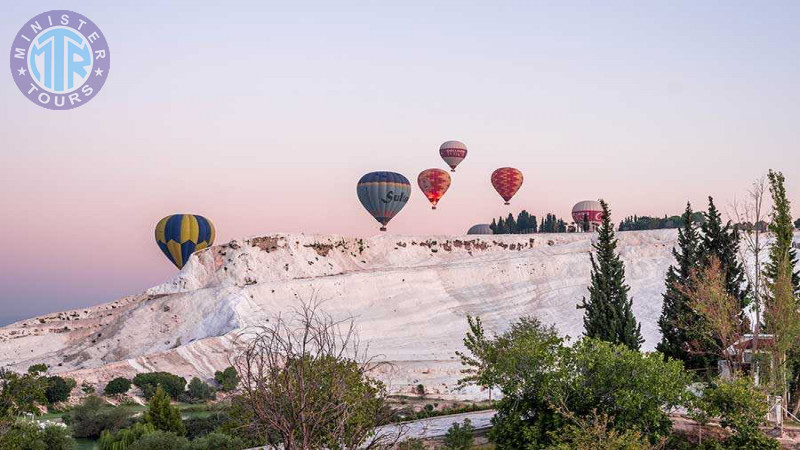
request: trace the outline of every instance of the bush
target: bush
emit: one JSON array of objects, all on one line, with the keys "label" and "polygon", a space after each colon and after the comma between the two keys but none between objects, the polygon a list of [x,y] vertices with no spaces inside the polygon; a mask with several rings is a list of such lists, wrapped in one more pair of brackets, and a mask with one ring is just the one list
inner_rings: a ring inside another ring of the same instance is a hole
[{"label": "bush", "polygon": [[37,375],[44,373],[48,370],[48,366],[43,363],[38,364],[30,365],[27,371],[28,374]]},{"label": "bush", "polygon": [[159,386],[153,396],[149,401],[148,408],[143,417],[144,422],[152,425],[158,430],[171,432],[181,436],[186,435],[186,430],[182,422],[180,411],[171,405],[169,395]]},{"label": "bush", "polygon": [[208,384],[196,377],[193,377],[189,384],[187,391],[184,396],[183,396],[188,403],[200,403],[212,400],[216,397],[216,391]]},{"label": "bush", "polygon": [[228,435],[220,433],[212,433],[191,442],[189,446],[189,450],[241,450],[245,448],[245,445],[241,439],[237,437],[232,437]]},{"label": "bush", "polygon": [[225,391],[231,391],[235,390],[239,382],[239,378],[236,369],[233,367],[229,367],[221,371],[216,371],[214,376],[215,380],[220,386],[220,390]]},{"label": "bush", "polygon": [[183,378],[167,372],[153,372],[136,375],[133,379],[133,384],[141,389],[146,399],[150,399],[155,393],[157,387],[161,386],[164,391],[166,391],[173,400],[177,400],[184,391],[187,381]]},{"label": "bush", "polygon": [[73,388],[77,385],[74,379],[67,379],[57,376],[50,376],[46,380],[45,396],[49,404],[67,401]]},{"label": "bush", "polygon": [[417,438],[411,438],[397,444],[397,450],[426,450],[422,440]]},{"label": "bush", "polygon": [[184,425],[186,429],[186,437],[192,440],[206,435],[216,431],[220,427],[228,421],[230,416],[227,412],[215,412],[210,415],[202,417],[194,417],[184,420]]},{"label": "bush", "polygon": [[116,395],[123,394],[127,393],[130,389],[132,384],[130,380],[126,378],[122,377],[118,377],[111,380],[106,386],[104,390],[105,395]]},{"label": "bush", "polygon": [[189,443],[187,439],[172,432],[160,431],[158,430],[151,433],[145,434],[125,449],[128,450],[187,450]]},{"label": "bush", "polygon": [[594,414],[591,418],[586,418],[569,417],[572,421],[556,431],[549,434],[553,443],[547,450],[647,450],[661,448],[661,445],[653,446],[641,432],[632,429],[621,431],[611,428],[610,424],[614,421],[607,416]]},{"label": "bush", "polygon": [[145,435],[156,431],[154,427],[150,424],[136,423],[132,427],[119,430],[118,432],[112,433],[108,431],[103,432],[98,442],[98,450],[120,450],[127,449],[133,443]]},{"label": "bush", "polygon": [[449,428],[445,436],[444,442],[446,449],[461,450],[465,450],[473,448],[473,435],[474,429],[469,419],[464,419],[463,424],[455,423]]},{"label": "bush", "polygon": [[72,428],[73,436],[84,438],[98,438],[104,430],[115,432],[130,425],[132,421],[133,412],[130,408],[121,406],[115,407],[108,404],[99,397],[93,395],[86,398],[82,404],[75,407],[63,416],[63,421]]}]

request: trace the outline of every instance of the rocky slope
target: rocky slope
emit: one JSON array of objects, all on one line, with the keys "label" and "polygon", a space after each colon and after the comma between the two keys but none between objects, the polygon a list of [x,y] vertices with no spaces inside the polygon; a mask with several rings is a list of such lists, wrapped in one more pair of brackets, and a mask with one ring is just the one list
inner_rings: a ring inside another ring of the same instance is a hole
[{"label": "rocky slope", "polygon": [[[186,376],[213,377],[213,372],[227,366],[231,345],[239,333],[297,305],[299,299],[324,299],[324,309],[336,316],[354,315],[362,340],[369,342],[371,352],[395,364],[381,375],[395,392],[407,391],[421,382],[429,392],[453,394],[460,367],[453,352],[462,348],[467,314],[479,315],[488,329],[499,331],[520,315],[535,315],[572,337],[582,334],[582,312],[575,306],[585,294],[589,278],[592,234],[547,234],[508,236],[417,237],[386,235],[365,239],[323,235],[281,234],[233,241],[198,252],[175,278],[142,294],[86,309],[57,313],[19,322],[0,329],[0,365],[23,371],[32,363],[45,362],[56,372],[101,386],[114,376],[131,376],[140,371],[164,370]],[[656,321],[660,312],[664,277],[677,236],[674,230],[620,233],[620,251],[625,261],[637,318],[641,321],[647,349],[652,349],[659,339]],[[463,392],[459,395],[478,396],[479,392]]]}]

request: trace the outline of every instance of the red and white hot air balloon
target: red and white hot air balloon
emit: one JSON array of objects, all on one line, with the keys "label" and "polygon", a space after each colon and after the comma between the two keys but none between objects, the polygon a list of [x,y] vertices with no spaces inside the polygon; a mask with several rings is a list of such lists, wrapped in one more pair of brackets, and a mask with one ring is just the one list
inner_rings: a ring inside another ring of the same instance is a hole
[{"label": "red and white hot air balloon", "polygon": [[595,231],[600,225],[603,218],[602,206],[598,201],[586,200],[577,203],[572,210],[572,216],[575,223],[583,231]]},{"label": "red and white hot air balloon", "polygon": [[523,182],[523,173],[517,169],[509,167],[503,167],[494,171],[491,176],[491,182],[497,192],[505,201],[505,205],[509,205],[512,198],[520,188]]},{"label": "red and white hot air balloon", "polygon": [[451,177],[446,171],[439,169],[433,168],[422,171],[418,177],[418,185],[424,194],[432,204],[432,209],[436,209],[437,204],[448,189],[451,183]]},{"label": "red and white hot air balloon", "polygon": [[442,158],[451,168],[451,172],[455,172],[455,168],[464,160],[467,154],[467,148],[465,144],[459,141],[448,141],[441,144],[439,151]]}]

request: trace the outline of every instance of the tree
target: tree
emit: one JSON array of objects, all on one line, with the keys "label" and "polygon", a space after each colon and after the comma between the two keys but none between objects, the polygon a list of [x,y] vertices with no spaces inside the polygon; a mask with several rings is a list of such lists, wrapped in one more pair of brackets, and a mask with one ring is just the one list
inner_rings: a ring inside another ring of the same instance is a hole
[{"label": "tree", "polygon": [[603,212],[603,219],[599,229],[597,242],[593,245],[596,255],[590,255],[592,267],[589,301],[584,297],[578,308],[585,309],[584,322],[585,336],[625,345],[637,351],[643,341],[640,328],[632,312],[632,301],[628,297],[629,287],[625,283],[625,271],[624,264],[616,251],[617,243],[610,217],[610,211],[605,201],[601,199],[600,201]]},{"label": "tree", "polygon": [[152,425],[138,422],[129,428],[122,429],[115,433],[108,431],[104,431],[98,441],[98,450],[125,450],[132,444],[143,436],[157,431]]},{"label": "tree", "polygon": [[55,425],[48,425],[43,428],[39,427],[36,422],[30,420],[23,419],[12,422],[5,430],[0,430],[0,450],[71,450],[75,448],[75,442],[69,434],[69,432],[66,428]]},{"label": "tree", "polygon": [[209,384],[204,382],[197,377],[193,377],[189,384],[185,396],[191,403],[200,402],[205,402],[214,399],[216,396],[216,392]]},{"label": "tree", "polygon": [[45,396],[49,404],[67,401],[73,388],[77,385],[74,379],[67,379],[57,376],[52,376],[45,379],[46,388],[45,389]]},{"label": "tree", "polygon": [[118,377],[113,379],[107,384],[105,388],[104,393],[111,396],[116,395],[123,394],[127,393],[130,389],[132,384],[130,380],[126,378],[122,377]]},{"label": "tree", "polygon": [[673,264],[668,269],[665,282],[666,288],[663,298],[662,311],[658,324],[662,334],[662,339],[656,349],[667,357],[682,360],[688,369],[699,369],[708,367],[710,363],[707,359],[690,349],[698,346],[701,333],[698,329],[701,325],[699,316],[689,307],[689,300],[682,291],[681,287],[690,277],[692,273],[698,267],[700,237],[695,223],[693,219],[694,213],[689,202],[682,218],[684,225],[678,231],[678,248],[673,248],[672,253],[677,265]]},{"label": "tree", "polygon": [[94,395],[89,395],[80,405],[76,406],[63,416],[63,421],[72,428],[72,432],[75,437],[86,438],[96,438],[101,436],[104,431],[115,432],[130,425],[134,413],[130,408],[122,406],[116,407],[111,406],[102,399]]},{"label": "tree", "polygon": [[785,184],[785,179],[782,173],[770,170],[768,176],[773,205],[769,229],[773,234],[774,238],[769,247],[769,257],[770,261],[766,264],[765,273],[768,289],[776,282],[782,271],[788,273],[793,287],[793,293],[796,295],[800,294],[800,273],[794,270],[797,265],[797,257],[796,250],[792,247],[794,230],[791,220],[791,205],[786,195]]},{"label": "tree", "polygon": [[594,413],[589,417],[578,417],[567,411],[561,412],[569,419],[568,423],[561,428],[549,434],[554,443],[547,450],[654,450],[663,448],[660,441],[658,445],[652,445],[644,434],[634,429],[625,430],[621,432],[613,428],[614,420],[607,415]]},{"label": "tree", "polygon": [[727,361],[729,369],[733,372],[737,371],[739,355],[737,351],[729,351],[731,347],[738,343],[747,330],[745,325],[740,319],[742,311],[739,300],[731,294],[727,287],[725,270],[716,258],[712,257],[706,266],[693,272],[686,283],[680,287],[680,292],[689,299],[689,307],[702,317],[707,335],[703,341],[713,343],[714,347],[710,349],[693,349],[698,352],[706,351],[722,359]]},{"label": "tree", "polygon": [[35,375],[39,375],[44,373],[48,370],[48,366],[47,365],[43,363],[38,363],[40,364],[35,364],[28,367],[27,372],[28,374]]},{"label": "tree", "polygon": [[180,411],[175,407],[171,405],[170,397],[165,390],[159,386],[148,404],[148,409],[144,414],[143,419],[144,423],[151,424],[155,429],[167,432],[172,432],[180,436],[184,436],[186,431],[181,419]]},{"label": "tree", "polygon": [[765,319],[769,330],[773,335],[773,344],[770,348],[774,364],[771,364],[772,373],[770,378],[775,392],[780,394],[785,399],[789,398],[787,394],[789,369],[787,357],[791,357],[791,352],[798,347],[800,335],[800,311],[797,306],[800,301],[794,291],[794,286],[792,282],[792,270],[788,266],[788,255],[784,254],[782,264],[776,266],[777,278],[769,284],[769,293],[766,297],[765,306]]},{"label": "tree", "polygon": [[210,433],[210,434],[195,440],[190,443],[188,450],[241,450],[245,448],[243,441],[239,438],[220,433]]},{"label": "tree", "polygon": [[446,449],[455,450],[468,450],[473,447],[474,437],[473,438],[474,428],[471,423],[471,422],[468,418],[463,420],[463,424],[456,422],[449,428],[445,435],[444,443]]},{"label": "tree", "polygon": [[28,373],[21,375],[0,368],[0,409],[1,407],[0,416],[9,415],[18,415],[26,413],[38,414],[40,411],[38,406],[48,402],[45,394],[46,384],[42,378],[34,374]]},{"label": "tree", "polygon": [[796,221],[795,219],[794,226],[796,228],[800,228],[800,219],[799,217]]},{"label": "tree", "polygon": [[141,389],[145,398],[149,400],[159,386],[168,393],[173,400],[177,400],[184,391],[186,384],[186,380],[182,377],[166,372],[152,372],[148,373],[137,374],[133,379],[133,384]]},{"label": "tree", "polygon": [[215,380],[220,386],[220,390],[225,391],[231,391],[235,390],[239,383],[239,377],[237,372],[235,368],[230,366],[222,371],[216,371],[214,376]]},{"label": "tree", "polygon": [[157,430],[153,432],[145,434],[128,446],[127,450],[184,450],[188,448],[190,442],[185,438],[175,433],[161,430]]},{"label": "tree", "polygon": [[385,402],[386,392],[384,385],[369,375],[380,366],[359,349],[359,343],[353,319],[337,320],[321,311],[318,302],[304,302],[289,316],[279,315],[260,328],[240,338],[234,364],[242,379],[240,401],[247,408],[250,418],[246,426],[253,426],[262,431],[263,438],[269,446],[280,446],[286,450],[317,448],[376,448],[395,444],[389,432],[376,431],[376,427],[385,423],[389,417]]},{"label": "tree", "polygon": [[700,247],[700,264],[707,267],[712,259],[717,259],[723,272],[726,290],[738,301],[742,319],[744,320],[744,312],[749,304],[749,290],[746,286],[744,269],[739,259],[740,234],[737,229],[732,226],[730,221],[723,225],[721,215],[713,202],[713,198],[709,197],[708,211],[704,215],[706,220],[701,226],[703,236]]}]

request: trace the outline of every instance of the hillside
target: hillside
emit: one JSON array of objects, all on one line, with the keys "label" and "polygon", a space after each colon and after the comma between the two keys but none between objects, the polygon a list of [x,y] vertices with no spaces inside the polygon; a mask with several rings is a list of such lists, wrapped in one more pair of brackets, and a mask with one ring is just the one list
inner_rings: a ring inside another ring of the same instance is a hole
[{"label": "hillside", "polygon": [[[589,278],[592,234],[552,234],[489,236],[432,236],[420,237],[385,235],[369,238],[292,234],[280,234],[233,241],[198,252],[175,278],[144,293],[90,308],[51,314],[0,328],[0,365],[24,371],[32,363],[45,362],[57,373],[66,373],[80,381],[102,385],[114,376],[132,376],[139,371],[164,370],[186,376],[212,377],[214,371],[228,366],[228,352],[237,334],[315,295],[324,302],[325,310],[337,316],[354,315],[362,340],[369,342],[370,352],[394,363],[392,370],[381,375],[395,392],[403,392],[421,382],[429,392],[452,393],[461,368],[453,353],[461,348],[468,314],[479,315],[489,330],[501,330],[520,315],[534,315],[574,338],[582,333],[582,312],[574,307],[585,294]],[[656,321],[660,312],[665,271],[672,261],[670,252],[676,240],[676,230],[619,233],[620,251],[625,262],[636,316],[641,321],[646,349],[653,349],[659,338]]]}]

